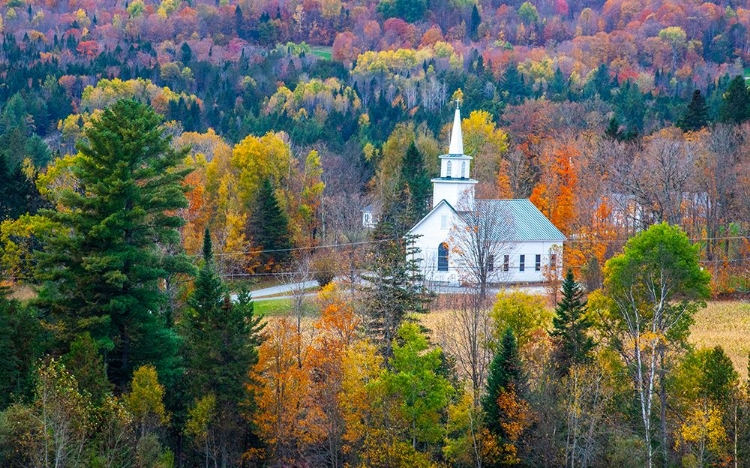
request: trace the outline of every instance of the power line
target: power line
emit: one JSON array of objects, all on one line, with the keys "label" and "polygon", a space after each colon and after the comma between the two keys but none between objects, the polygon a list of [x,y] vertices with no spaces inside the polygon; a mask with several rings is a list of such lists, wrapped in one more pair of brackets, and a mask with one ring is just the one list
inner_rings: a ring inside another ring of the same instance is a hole
[{"label": "power line", "polygon": [[[625,239],[567,239],[564,244],[598,243],[625,243],[633,237]],[[725,236],[723,237],[713,237],[693,238],[689,238],[689,242],[702,242],[712,240],[750,240],[750,236]]]},{"label": "power line", "polygon": [[[354,246],[374,244],[399,240],[399,238],[388,238],[379,240],[363,241],[350,243],[321,245],[306,247],[300,247],[284,249],[251,250],[228,252],[214,253],[214,257],[221,256],[225,256],[249,254],[256,255],[268,253],[301,251],[322,249],[331,248],[342,248]],[[189,255],[193,257],[200,255]]]}]

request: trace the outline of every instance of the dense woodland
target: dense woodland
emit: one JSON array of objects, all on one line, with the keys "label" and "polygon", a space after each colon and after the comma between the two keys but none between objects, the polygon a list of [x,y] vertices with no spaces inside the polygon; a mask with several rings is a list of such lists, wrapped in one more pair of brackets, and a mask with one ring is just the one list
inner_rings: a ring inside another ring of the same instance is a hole
[{"label": "dense woodland", "polygon": [[[750,466],[750,403],[746,384],[721,347],[697,350],[687,342],[693,315],[712,297],[746,293],[750,287],[750,93],[744,79],[750,55],[750,6],[741,2],[543,0],[502,3],[495,0],[113,1],[2,0],[0,4],[0,393],[0,466],[18,467],[325,466],[411,467],[430,466]],[[514,293],[486,298],[484,285],[465,294],[435,297],[407,253],[414,247],[403,234],[426,213],[439,155],[446,151],[454,100],[460,100],[465,144],[480,198],[528,198],[569,238],[562,256],[569,272],[550,272],[550,298]],[[314,278],[326,285],[313,300],[297,290],[287,315],[262,318],[246,287],[278,278],[290,283]],[[424,328],[417,315],[436,308],[448,313],[449,327]],[[381,220],[375,230],[363,229],[360,209],[375,205]]]}]

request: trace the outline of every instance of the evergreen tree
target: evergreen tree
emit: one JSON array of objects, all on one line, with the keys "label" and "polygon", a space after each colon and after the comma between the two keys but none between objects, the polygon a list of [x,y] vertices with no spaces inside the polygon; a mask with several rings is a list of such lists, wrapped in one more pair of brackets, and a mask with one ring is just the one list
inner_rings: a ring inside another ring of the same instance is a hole
[{"label": "evergreen tree", "polygon": [[550,98],[554,102],[560,102],[564,101],[567,97],[567,90],[569,89],[569,85],[565,79],[562,72],[558,66],[555,71],[553,78],[549,83],[548,87],[547,92]]},{"label": "evergreen tree", "polygon": [[619,91],[613,98],[613,102],[617,115],[621,116],[623,120],[630,132],[641,132],[643,128],[646,109],[644,97],[636,83],[628,79],[620,88]]},{"label": "evergreen tree", "polygon": [[423,156],[413,141],[408,148],[403,161],[401,171],[401,180],[408,188],[409,198],[408,217],[409,218],[408,228],[410,228],[425,216],[429,210],[429,200],[432,189],[432,182],[425,168]]},{"label": "evergreen tree", "polygon": [[260,259],[261,263],[267,268],[272,269],[274,265],[286,263],[290,259],[292,244],[288,218],[280,206],[270,179],[266,177],[261,184],[257,198],[256,205],[251,218],[250,231],[254,243],[264,251]]},{"label": "evergreen tree", "polygon": [[24,307],[19,301],[8,298],[9,289],[3,286],[0,277],[0,354],[2,358],[0,362],[0,411],[5,409],[11,402],[21,400],[29,396],[33,388],[33,382],[34,366],[42,353],[45,336],[45,332],[40,325],[39,321],[28,307]]},{"label": "evergreen tree", "polygon": [[192,59],[192,50],[188,43],[184,42],[181,47],[180,50],[180,59],[182,63],[186,66],[189,64]]},{"label": "evergreen tree", "polygon": [[71,344],[69,352],[62,357],[62,362],[75,378],[78,385],[78,389],[81,393],[86,392],[92,397],[92,401],[97,404],[101,404],[106,396],[111,392],[111,385],[107,378],[106,371],[102,357],[99,352],[99,347],[88,332],[79,335]]},{"label": "evergreen tree", "polygon": [[239,465],[239,457],[245,450],[236,441],[246,443],[252,435],[248,426],[241,417],[240,407],[247,402],[246,386],[250,383],[248,371],[258,362],[258,347],[261,343],[262,317],[255,314],[252,301],[247,293],[241,292],[236,303],[231,301],[225,285],[215,270],[210,233],[207,228],[204,235],[203,256],[204,263],[195,281],[195,289],[188,301],[188,308],[184,315],[182,326],[186,363],[186,384],[192,402],[211,395],[215,398],[215,423],[217,441],[222,453],[231,454],[229,465]]},{"label": "evergreen tree", "polygon": [[469,33],[470,37],[473,41],[478,41],[478,28],[481,23],[481,16],[479,12],[476,3],[472,7],[471,16],[470,29]]},{"label": "evergreen tree", "polygon": [[707,126],[708,124],[708,107],[705,99],[701,93],[701,91],[696,89],[693,93],[691,101],[688,106],[685,114],[680,121],[677,126],[684,131],[696,131]]},{"label": "evergreen tree", "polygon": [[485,427],[494,435],[502,439],[504,432],[502,425],[504,416],[498,404],[498,400],[502,393],[509,391],[521,393],[525,390],[526,384],[517,342],[513,332],[509,327],[503,334],[499,348],[494,356],[489,369],[486,387],[486,392],[481,401],[485,419]]},{"label": "evergreen tree", "polygon": [[607,128],[605,131],[605,137],[611,140],[621,141],[623,137],[623,133],[620,129],[620,124],[616,117],[613,116],[610,120]]},{"label": "evergreen tree", "polygon": [[586,316],[586,304],[583,298],[583,292],[579,284],[575,280],[570,268],[562,284],[562,296],[556,307],[556,314],[553,319],[553,329],[550,333],[556,340],[555,360],[561,375],[566,375],[572,365],[585,363],[591,360],[590,354],[595,345],[593,340],[587,333],[593,323]]},{"label": "evergreen tree", "polygon": [[510,63],[503,76],[502,83],[502,89],[508,93],[510,102],[521,102],[529,94],[522,74],[518,72],[516,63]]},{"label": "evergreen tree", "polygon": [[374,239],[379,240],[398,239],[404,236],[409,229],[416,223],[412,222],[411,205],[411,196],[408,185],[400,183],[395,194],[386,198],[383,204],[380,219],[373,233]]},{"label": "evergreen tree", "polygon": [[174,379],[176,371],[177,336],[169,326],[168,295],[161,286],[176,274],[193,274],[193,268],[181,250],[178,229],[185,222],[174,213],[187,205],[182,182],[188,170],[177,169],[188,152],[172,150],[171,140],[159,125],[161,119],[150,107],[132,100],[121,100],[103,112],[85,131],[86,139],[77,144],[79,155],[71,168],[80,189],[61,191],[59,202],[63,209],[43,212],[46,217],[60,226],[64,235],[49,237],[44,254],[39,255],[39,277],[46,281],[40,293],[39,305],[55,324],[63,352],[78,334],[88,332],[104,352],[110,380],[121,389],[126,385],[134,368],[150,362],[167,381]]},{"label": "evergreen tree", "polygon": [[426,304],[432,298],[423,283],[424,279],[415,256],[418,250],[414,245],[414,238],[408,237],[379,244],[373,253],[373,262],[370,268],[372,274],[362,276],[366,283],[364,290],[364,305],[367,318],[366,328],[369,335],[379,344],[386,361],[391,357],[392,343],[399,328],[409,313],[425,311]]},{"label": "evergreen tree", "polygon": [[723,100],[720,107],[720,118],[723,123],[738,124],[747,121],[750,117],[750,93],[747,88],[744,78],[741,76],[737,76],[730,82],[726,92],[724,93]]}]

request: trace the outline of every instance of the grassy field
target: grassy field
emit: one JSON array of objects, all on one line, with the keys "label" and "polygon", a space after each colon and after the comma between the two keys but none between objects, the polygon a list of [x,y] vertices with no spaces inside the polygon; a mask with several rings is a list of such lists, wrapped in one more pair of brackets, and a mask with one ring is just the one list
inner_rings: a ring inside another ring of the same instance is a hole
[{"label": "grassy field", "polygon": [[[707,307],[699,311],[695,318],[695,322],[691,330],[690,341],[696,348],[713,347],[720,344],[744,380],[748,378],[748,353],[750,353],[750,303],[741,301],[712,301],[707,303]],[[426,327],[432,331],[433,337],[438,343],[442,340],[440,334],[449,333],[452,329],[452,321],[451,312],[446,310],[436,310],[420,317],[420,322]]]},{"label": "grassy field", "polygon": [[733,363],[736,369],[743,378],[747,379],[748,355],[750,348],[750,303],[739,301],[712,301],[696,315],[694,324],[691,330],[690,342],[697,347],[712,347],[720,344]]},{"label": "grassy field", "polygon": [[[284,299],[260,299],[254,300],[254,311],[257,313],[261,313],[267,317],[277,317],[287,315],[292,316],[292,300],[287,298]],[[307,300],[304,305],[305,311],[305,315],[312,317],[317,316],[319,313],[315,304],[311,300]]]}]

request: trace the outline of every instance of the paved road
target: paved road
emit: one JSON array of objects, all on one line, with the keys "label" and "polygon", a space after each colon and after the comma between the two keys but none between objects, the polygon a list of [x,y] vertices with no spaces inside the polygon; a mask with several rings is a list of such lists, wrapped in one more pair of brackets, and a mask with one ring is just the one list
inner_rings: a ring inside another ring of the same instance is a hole
[{"label": "paved road", "polygon": [[[284,293],[291,293],[301,287],[304,289],[316,288],[319,284],[315,280],[302,283],[284,284],[255,290],[250,292],[252,299],[259,299],[264,298],[267,300],[287,299],[293,297],[289,294]],[[236,301],[237,297],[237,294],[232,294],[231,297],[232,301]]]},{"label": "paved road", "polygon": [[[289,299],[293,297],[291,294],[294,290],[298,290],[301,285],[303,289],[308,289],[317,288],[318,284],[315,280],[302,283],[290,284],[286,284],[259,289],[251,292],[252,299],[275,300]],[[490,293],[497,294],[501,289],[507,291],[522,291],[530,294],[539,295],[544,295],[548,293],[544,286],[536,285],[524,285],[520,286],[513,286],[505,288],[492,287],[487,289]],[[455,294],[467,291],[469,289],[459,286],[437,285],[431,289],[437,293],[444,293]],[[304,296],[314,296],[316,292],[307,292]],[[234,302],[237,298],[237,294],[232,294],[231,297]]]}]

